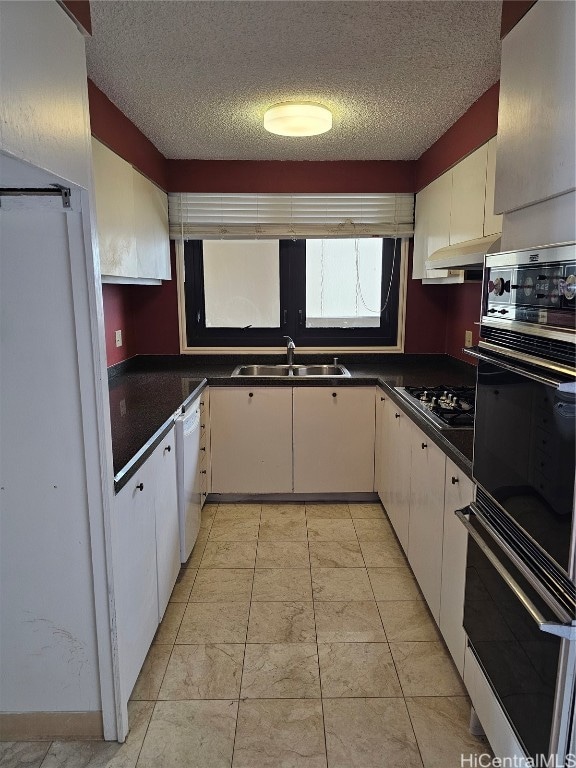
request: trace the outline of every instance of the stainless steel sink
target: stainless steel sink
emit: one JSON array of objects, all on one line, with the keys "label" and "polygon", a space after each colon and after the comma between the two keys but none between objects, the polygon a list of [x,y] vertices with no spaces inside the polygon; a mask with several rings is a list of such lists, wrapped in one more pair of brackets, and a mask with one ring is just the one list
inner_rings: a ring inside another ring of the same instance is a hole
[{"label": "stainless steel sink", "polygon": [[308,378],[313,377],[350,377],[349,371],[342,365],[295,365],[291,366],[287,365],[241,365],[236,367],[232,374],[233,377],[304,377]]}]

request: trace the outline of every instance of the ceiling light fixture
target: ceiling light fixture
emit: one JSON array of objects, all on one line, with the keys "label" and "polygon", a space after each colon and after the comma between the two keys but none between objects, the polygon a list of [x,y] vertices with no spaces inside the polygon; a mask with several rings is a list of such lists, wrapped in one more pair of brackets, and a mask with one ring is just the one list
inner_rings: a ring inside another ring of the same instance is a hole
[{"label": "ceiling light fixture", "polygon": [[283,103],[274,105],[267,110],[264,116],[264,128],[271,133],[283,136],[313,136],[328,132],[332,127],[332,114],[329,109],[319,104],[302,102],[303,103]]}]

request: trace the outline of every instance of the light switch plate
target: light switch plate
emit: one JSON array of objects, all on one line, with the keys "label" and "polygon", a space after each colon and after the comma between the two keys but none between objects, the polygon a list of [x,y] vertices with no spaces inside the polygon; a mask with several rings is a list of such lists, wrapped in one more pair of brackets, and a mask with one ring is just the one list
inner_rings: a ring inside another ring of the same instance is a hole
[{"label": "light switch plate", "polygon": [[473,340],[472,331],[465,331],[465,340],[464,344],[466,348],[469,348],[473,346]]},{"label": "light switch plate", "polygon": [[116,330],[115,335],[116,348],[117,347],[121,347],[122,345],[122,331],[120,330]]}]

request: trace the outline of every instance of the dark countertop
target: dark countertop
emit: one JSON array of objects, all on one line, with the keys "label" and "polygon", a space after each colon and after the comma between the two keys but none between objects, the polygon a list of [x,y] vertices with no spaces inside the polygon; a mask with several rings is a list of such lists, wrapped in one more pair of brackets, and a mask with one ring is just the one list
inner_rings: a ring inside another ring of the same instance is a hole
[{"label": "dark countertop", "polygon": [[[170,429],[176,412],[180,411],[208,385],[229,386],[352,386],[363,384],[381,386],[436,444],[470,477],[473,435],[471,430],[439,430],[397,396],[393,388],[397,386],[475,385],[475,367],[445,355],[392,355],[341,355],[338,360],[352,373],[350,378],[304,379],[231,378],[231,373],[240,361],[232,356],[138,356],[109,368],[109,384],[115,490],[120,490]],[[307,355],[301,352],[296,360],[327,362],[330,357]],[[284,362],[283,358],[259,354],[257,362],[268,363]]]}]

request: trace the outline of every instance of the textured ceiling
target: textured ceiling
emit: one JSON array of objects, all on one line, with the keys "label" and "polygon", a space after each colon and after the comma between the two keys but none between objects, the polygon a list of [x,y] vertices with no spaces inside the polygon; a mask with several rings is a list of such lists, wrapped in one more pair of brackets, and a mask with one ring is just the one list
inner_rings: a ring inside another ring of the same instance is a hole
[{"label": "textured ceiling", "polygon": [[[500,0],[354,2],[259,0],[186,1],[98,0],[92,3],[93,37],[87,41],[89,76],[168,158],[190,159],[367,160],[415,160],[498,78],[500,55]],[[297,99],[321,102],[334,112],[334,130],[324,135],[302,139],[271,136],[262,127],[263,113],[270,104]]]}]

